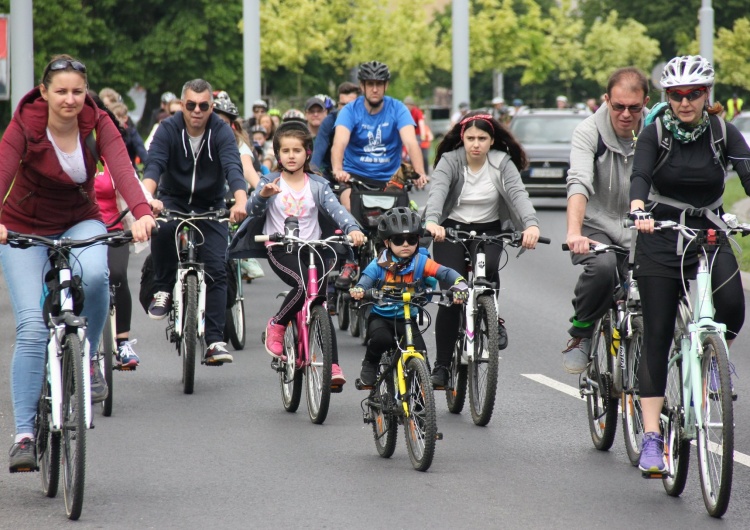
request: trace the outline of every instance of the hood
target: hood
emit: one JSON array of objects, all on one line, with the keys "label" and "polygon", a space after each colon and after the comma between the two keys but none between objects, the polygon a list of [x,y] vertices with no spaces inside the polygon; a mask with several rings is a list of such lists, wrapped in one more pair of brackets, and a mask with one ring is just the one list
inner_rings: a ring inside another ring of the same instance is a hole
[{"label": "hood", "polygon": [[[41,94],[40,88],[37,86],[23,96],[14,113],[14,118],[23,130],[27,139],[33,142],[39,142],[46,138],[46,130],[48,118],[48,105]],[[85,138],[88,133],[95,127],[99,119],[99,114],[105,112],[98,108],[92,98],[86,94],[84,106],[78,117],[78,123],[81,136]]]}]

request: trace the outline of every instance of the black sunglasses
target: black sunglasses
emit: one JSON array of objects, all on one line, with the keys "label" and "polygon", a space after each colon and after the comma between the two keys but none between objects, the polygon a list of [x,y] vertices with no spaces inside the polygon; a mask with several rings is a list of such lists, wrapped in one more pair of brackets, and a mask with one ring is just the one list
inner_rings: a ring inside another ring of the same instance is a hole
[{"label": "black sunglasses", "polygon": [[193,101],[187,101],[185,104],[186,109],[191,112],[195,110],[197,105],[201,112],[206,112],[210,109],[210,104],[205,101],[198,104]]},{"label": "black sunglasses", "polygon": [[78,61],[71,60],[65,59],[60,59],[52,62],[48,67],[47,71],[58,71],[65,70],[70,67],[74,70],[84,74],[86,73],[86,68],[84,64]]},{"label": "black sunglasses", "polygon": [[641,112],[643,108],[643,105],[633,105],[627,106],[622,104],[610,102],[613,110],[617,112],[622,112],[627,109],[631,114],[636,114]]},{"label": "black sunglasses", "polygon": [[704,87],[700,88],[687,91],[673,90],[668,90],[667,93],[668,97],[673,101],[677,102],[681,102],[683,98],[687,98],[691,102],[696,100],[705,94],[708,90]]},{"label": "black sunglasses", "polygon": [[390,238],[391,242],[396,246],[400,246],[404,244],[404,241],[410,245],[417,245],[419,241],[419,236],[416,234],[398,234],[400,235],[395,235]]}]

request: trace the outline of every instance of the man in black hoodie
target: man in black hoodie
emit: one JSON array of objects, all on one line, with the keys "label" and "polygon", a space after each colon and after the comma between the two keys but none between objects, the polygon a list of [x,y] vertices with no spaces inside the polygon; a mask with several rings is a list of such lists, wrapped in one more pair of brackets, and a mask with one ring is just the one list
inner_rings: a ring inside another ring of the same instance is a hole
[{"label": "man in black hoodie", "polygon": [[[158,196],[166,209],[201,212],[225,207],[225,185],[229,188],[236,200],[231,210],[230,221],[236,223],[246,218],[247,187],[243,175],[239,152],[232,130],[226,123],[213,113],[213,92],[210,84],[201,78],[186,82],[182,90],[182,111],[163,121],[157,130],[150,146],[148,160],[144,173],[144,186],[155,196],[158,188]],[[208,346],[205,358],[207,364],[232,362],[233,358],[227,351],[223,338],[225,319],[227,281],[224,261],[227,247],[228,229],[225,223],[199,220],[196,224],[204,236],[204,241],[198,250],[207,278],[205,339]],[[149,307],[150,318],[159,320],[165,318],[171,309],[171,294],[176,278],[178,258],[174,242],[176,223],[161,225],[157,236],[152,237],[152,251],[157,291]]]}]

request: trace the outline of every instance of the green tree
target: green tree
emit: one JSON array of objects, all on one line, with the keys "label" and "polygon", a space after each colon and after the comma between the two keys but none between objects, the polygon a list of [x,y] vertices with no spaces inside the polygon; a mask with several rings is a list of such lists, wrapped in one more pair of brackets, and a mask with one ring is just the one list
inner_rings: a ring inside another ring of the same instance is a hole
[{"label": "green tree", "polygon": [[724,28],[719,29],[715,45],[716,79],[723,84],[740,87],[750,91],[750,64],[747,60],[750,55],[750,21],[747,17],[735,20],[732,30]]}]

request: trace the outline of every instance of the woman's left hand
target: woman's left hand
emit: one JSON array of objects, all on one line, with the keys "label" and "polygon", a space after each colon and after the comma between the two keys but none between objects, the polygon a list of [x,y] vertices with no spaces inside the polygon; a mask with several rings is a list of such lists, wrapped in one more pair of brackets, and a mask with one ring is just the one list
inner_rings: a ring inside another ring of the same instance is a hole
[{"label": "woman's left hand", "polygon": [[540,235],[540,231],[538,226],[531,226],[523,231],[522,247],[528,249],[534,249],[539,239]]},{"label": "woman's left hand", "polygon": [[149,240],[151,231],[157,225],[155,218],[150,215],[146,215],[135,221],[131,226],[131,230],[134,242],[145,242]]},{"label": "woman's left hand", "polygon": [[362,232],[358,230],[354,230],[348,234],[348,236],[354,246],[360,246],[364,244],[365,240],[365,236]]}]

